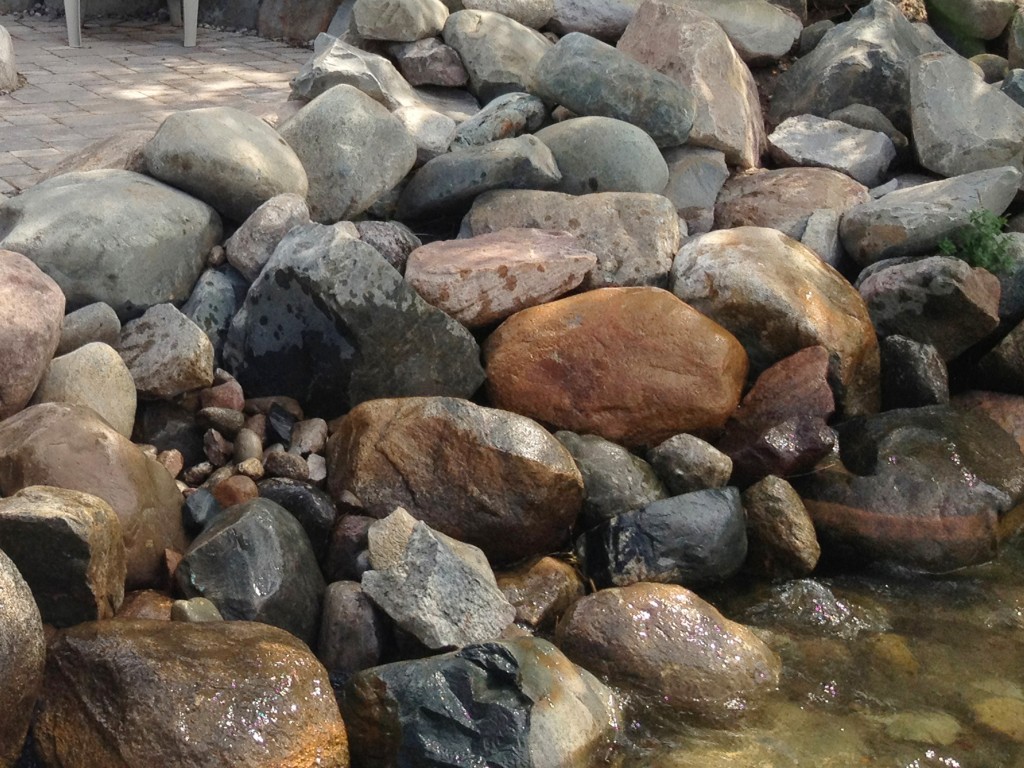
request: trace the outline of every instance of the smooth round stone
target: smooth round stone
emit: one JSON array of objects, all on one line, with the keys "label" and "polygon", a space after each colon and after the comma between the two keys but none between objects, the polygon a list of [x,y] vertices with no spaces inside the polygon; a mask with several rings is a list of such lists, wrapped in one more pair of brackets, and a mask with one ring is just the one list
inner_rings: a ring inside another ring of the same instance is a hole
[{"label": "smooth round stone", "polygon": [[96,302],[69,313],[64,318],[60,341],[55,355],[65,355],[90,342],[103,342],[115,348],[120,338],[121,323],[113,308],[102,302]]},{"label": "smooth round stone", "polygon": [[257,485],[250,477],[243,475],[232,475],[213,486],[212,493],[217,502],[225,509],[257,498],[259,494]]},{"label": "smooth round stone", "polygon": [[979,724],[988,729],[1019,744],[1024,744],[1024,700],[1017,698],[1003,697],[992,697],[973,703],[972,708],[975,719]]},{"label": "smooth round stone", "polygon": [[950,715],[943,712],[922,711],[902,712],[889,718],[886,724],[886,734],[894,739],[947,746],[956,741],[962,730],[958,721]]},{"label": "smooth round stone", "polygon": [[194,623],[216,621],[222,621],[223,617],[213,602],[203,597],[196,597],[186,600],[175,600],[171,607],[171,620]]}]

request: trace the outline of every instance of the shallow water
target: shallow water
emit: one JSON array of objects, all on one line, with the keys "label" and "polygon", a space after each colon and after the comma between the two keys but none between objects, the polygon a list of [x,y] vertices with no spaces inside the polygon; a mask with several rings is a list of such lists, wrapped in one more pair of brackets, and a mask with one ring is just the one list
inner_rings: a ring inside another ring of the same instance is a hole
[{"label": "shallow water", "polygon": [[679,722],[655,724],[654,714],[627,725],[609,763],[619,768],[764,768],[877,766],[887,768],[1024,768],[1024,536],[1006,545],[998,561],[940,577],[901,572],[875,572],[769,585],[754,585],[717,594],[703,594],[728,617],[752,624],[784,661],[780,689],[732,730],[711,730]]}]

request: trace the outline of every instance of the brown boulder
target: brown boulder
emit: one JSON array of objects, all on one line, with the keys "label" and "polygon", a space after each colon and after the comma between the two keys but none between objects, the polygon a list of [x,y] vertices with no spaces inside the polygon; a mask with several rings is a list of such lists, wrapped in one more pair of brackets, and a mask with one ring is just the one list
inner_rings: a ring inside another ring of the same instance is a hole
[{"label": "brown boulder", "polygon": [[734,229],[716,231],[690,239],[679,252],[672,269],[672,293],[734,333],[749,354],[751,366],[758,372],[805,347],[819,345],[828,350],[830,380],[842,414],[849,416],[877,411],[880,399],[878,342],[863,299],[846,279],[807,248],[776,230],[763,227],[741,227]]},{"label": "brown boulder", "polygon": [[777,656],[749,628],[726,619],[716,609],[682,586],[641,582],[627,587],[601,590],[578,601],[567,613],[557,628],[556,643],[569,658],[617,685],[639,694],[644,700],[709,721],[725,721],[753,706],[778,684],[781,664]]},{"label": "brown boulder", "polygon": [[743,506],[747,516],[747,529],[748,547],[747,568],[760,576],[771,578],[798,578],[810,574],[817,564],[821,551],[811,518],[795,489],[787,481],[775,476],[767,476],[743,492]]},{"label": "brown boulder", "polygon": [[568,563],[552,557],[543,558],[527,563],[512,571],[496,574],[498,587],[516,610],[516,621],[534,630],[551,628],[569,606],[584,595],[584,585],[579,573]]},{"label": "brown boulder", "polygon": [[400,506],[432,528],[482,549],[493,562],[512,562],[531,555],[554,551],[564,542],[581,508],[583,483],[572,457],[551,434],[529,419],[516,414],[483,407],[456,398],[426,397],[367,401],[349,412],[327,444],[328,489],[339,504],[349,493],[358,498],[367,514],[383,519]]},{"label": "brown boulder", "polygon": [[594,434],[627,446],[653,446],[680,432],[708,433],[720,429],[737,405],[748,368],[747,355],[731,333],[663,289],[639,288],[604,288],[525,310],[506,320],[490,337],[484,347],[489,395],[495,406],[524,414],[555,427],[585,434]]},{"label": "brown boulder", "polygon": [[1024,454],[1024,396],[977,390],[973,390],[954,396],[950,404],[959,410],[979,412],[987,416],[1013,437]]},{"label": "brown boulder", "polygon": [[327,671],[300,640],[280,629],[253,622],[220,622],[198,623],[139,620],[118,620],[84,623],[61,633],[49,650],[42,704],[32,732],[45,764],[89,768],[171,766],[182,768],[217,765],[276,768],[343,768],[349,765],[346,732],[328,680]]},{"label": "brown boulder", "polygon": [[28,402],[42,377],[59,344],[65,305],[64,295],[56,283],[25,256],[11,251],[0,249],[0,420],[19,412]]},{"label": "brown boulder", "polygon": [[120,520],[127,552],[127,585],[129,589],[162,584],[166,580],[165,549],[183,551],[186,543],[181,518],[182,496],[166,469],[117,432],[90,409],[69,404],[45,403],[30,407],[0,424],[0,493],[10,495],[27,486],[45,485],[88,493],[107,501]]}]

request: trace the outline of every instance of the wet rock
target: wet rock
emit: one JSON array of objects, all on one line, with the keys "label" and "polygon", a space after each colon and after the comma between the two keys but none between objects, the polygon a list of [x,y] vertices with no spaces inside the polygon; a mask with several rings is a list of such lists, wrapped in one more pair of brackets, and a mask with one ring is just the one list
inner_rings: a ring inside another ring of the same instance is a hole
[{"label": "wet rock", "polygon": [[620,514],[637,509],[669,495],[650,465],[624,448],[596,435],[580,435],[567,431],[560,431],[554,435],[571,454],[583,478],[584,498],[580,521],[586,529]]},{"label": "wet rock", "polygon": [[655,288],[605,288],[525,310],[506,320],[489,338],[484,348],[489,396],[496,406],[527,415],[558,428],[597,435],[629,447],[654,445],[679,432],[717,431],[737,404],[747,369],[746,353],[730,333],[666,291]]},{"label": "wet rock", "polygon": [[730,177],[724,153],[716,150],[685,147],[667,149],[663,154],[669,170],[669,181],[661,193],[675,204],[678,215],[685,220],[689,234],[699,234],[709,231],[713,225],[715,203],[723,184]]},{"label": "wet rock", "polygon": [[171,620],[193,623],[198,623],[224,620],[220,612],[212,601],[202,597],[196,597],[186,600],[174,600],[171,609]]},{"label": "wet rock", "polygon": [[712,17],[723,29],[742,60],[752,66],[766,65],[778,60],[787,54],[801,36],[803,26],[799,17],[794,13],[764,0],[685,0],[688,7]]},{"label": "wet rock", "polygon": [[866,634],[876,634],[889,631],[890,627],[886,616],[878,611],[838,598],[834,592],[825,585],[812,579],[795,579],[772,587],[769,598],[743,613],[743,619],[755,625],[781,628],[799,635],[811,635],[837,638],[849,641]]},{"label": "wet rock", "polygon": [[[323,667],[300,641],[283,631],[263,624],[236,621],[198,623],[134,620],[85,623],[62,633],[50,650],[41,709],[32,733],[45,765],[111,766],[145,766],[157,756],[174,755],[175,764],[186,767],[225,763],[237,766],[319,766],[342,768],[349,766],[347,736]],[[95,718],[95,712],[109,713],[109,717]]]},{"label": "wet rock", "polygon": [[282,450],[269,450],[264,454],[263,463],[266,474],[272,478],[280,478],[306,482],[309,478],[309,470],[308,465],[302,456],[286,452]]},{"label": "wet rock", "polygon": [[299,521],[306,533],[318,561],[322,561],[327,551],[330,534],[338,514],[334,503],[325,492],[306,482],[284,478],[272,478],[259,483],[259,495],[276,503],[288,511]]},{"label": "wet rock", "polygon": [[505,93],[525,91],[532,81],[538,63],[551,46],[550,41],[539,33],[500,13],[482,10],[463,10],[452,14],[444,26],[443,41],[457,51],[468,73],[470,91],[485,103]]},{"label": "wet rock", "polygon": [[896,157],[895,147],[890,139],[882,133],[859,129],[841,122],[809,115],[801,115],[784,120],[768,138],[769,152],[777,164],[784,166],[811,166],[831,168],[846,174],[866,186],[873,187],[881,183],[890,164]]},{"label": "wet rock", "polygon": [[[307,536],[298,521],[278,504],[266,499],[255,499],[231,507],[215,518],[191,544],[177,569],[176,578],[178,587],[186,597],[206,597],[216,605],[226,620],[258,621],[285,629],[310,644],[315,638],[324,583]],[[239,547],[239,541],[246,541],[246,547]]]},{"label": "wet rock", "polygon": [[975,172],[891,192],[878,199],[856,205],[845,212],[840,225],[840,234],[844,248],[853,259],[863,266],[888,258],[934,254],[941,241],[969,223],[970,213],[981,205],[999,215],[1007,208],[1015,195],[1021,180],[1021,173],[1016,168],[1004,167]]},{"label": "wet rock", "polygon": [[324,573],[329,581],[346,580],[359,581],[364,572],[370,568],[368,549],[368,530],[377,518],[356,514],[343,514],[337,518],[331,533],[326,561],[323,566]]},{"label": "wet rock", "polygon": [[496,140],[515,137],[525,133],[534,133],[540,128],[547,115],[547,110],[542,100],[535,96],[525,93],[507,93],[492,100],[476,114],[458,126],[452,148],[483,145]]},{"label": "wet rock", "polygon": [[446,655],[376,667],[356,675],[346,688],[341,703],[351,741],[353,758],[357,763],[375,766],[428,765],[456,765],[469,755],[490,766],[562,766],[576,768],[589,764],[609,733],[617,711],[610,691],[585,670],[572,664],[555,646],[536,638],[520,638],[506,642],[473,645]]},{"label": "wet rock", "polygon": [[880,352],[882,383],[882,404],[884,410],[942,404],[949,402],[949,377],[945,362],[934,346],[899,335],[890,335],[880,340]]},{"label": "wet rock", "polygon": [[197,535],[222,511],[222,506],[208,489],[198,488],[186,497],[182,510],[182,517],[184,526],[188,534],[193,537]]},{"label": "wet rock", "polygon": [[[69,310],[99,301],[111,305],[122,319],[136,316],[155,304],[185,300],[203,268],[208,251],[221,239],[221,221],[213,209],[202,202],[150,178],[129,171],[101,170],[67,174],[49,179],[0,204],[0,247],[23,254],[55,280],[66,297]],[[63,213],[56,223],[51,216],[56,209]]]},{"label": "wet rock", "polygon": [[825,555],[842,561],[854,557],[858,562],[885,561],[935,573],[990,560],[996,552],[998,519],[1016,504],[1024,487],[1024,459],[1012,437],[983,415],[957,411],[944,405],[887,412],[839,425],[841,463],[802,478],[795,484],[813,520]]},{"label": "wet rock", "polygon": [[127,588],[161,585],[165,579],[164,550],[183,551],[185,544],[180,512],[182,498],[166,469],[141,451],[88,408],[65,404],[47,403],[30,407],[0,424],[0,493],[6,496],[31,485],[44,485],[85,492],[101,498],[111,506],[120,520],[127,551]]},{"label": "wet rock", "polygon": [[748,546],[747,567],[759,575],[770,578],[799,578],[810,574],[816,566],[821,552],[812,521],[796,490],[782,478],[769,475],[742,492],[742,504],[746,513]]},{"label": "wet rock", "polygon": [[0,764],[14,765],[20,755],[42,685],[46,646],[40,614],[32,593],[13,562],[0,549],[0,644],[6,650],[0,656],[0,704],[5,714],[0,723]]},{"label": "wet rock", "polygon": [[142,619],[164,621],[170,621],[170,614],[174,600],[165,593],[150,589],[126,592],[124,601],[115,618],[120,619]]},{"label": "wet rock", "polygon": [[937,256],[883,267],[866,277],[860,285],[860,291],[879,336],[898,335],[907,337],[919,343],[931,345],[945,362],[953,359],[995,330],[999,323],[998,310],[1000,288],[997,278],[986,270],[972,267],[962,260],[950,257]]},{"label": "wet rock", "polygon": [[181,313],[205,333],[213,347],[215,361],[219,360],[231,320],[241,307],[249,282],[230,266],[223,266],[204,270],[188,300],[181,306]]},{"label": "wet rock", "polygon": [[259,206],[276,195],[289,192],[304,198],[308,188],[305,170],[294,151],[276,131],[256,116],[232,107],[210,107],[170,113],[143,150],[148,174],[206,202],[226,218],[241,222],[248,218]]},{"label": "wet rock", "polygon": [[516,610],[516,621],[534,631],[553,629],[555,623],[569,606],[584,595],[584,584],[578,572],[568,563],[552,557],[544,557],[523,565],[513,571],[496,574],[498,587]]},{"label": "wet rock", "polygon": [[400,273],[404,274],[408,257],[411,252],[422,245],[421,241],[410,228],[399,222],[393,221],[389,222],[361,221],[355,224],[361,240],[374,248],[384,257],[386,261]]},{"label": "wet rock", "polygon": [[704,4],[679,3],[668,0],[648,0],[641,4],[617,45],[618,50],[676,81],[689,93],[715,94],[715,98],[695,98],[693,120],[687,144],[721,150],[730,164],[746,168],[758,166],[765,146],[764,125],[754,79],[716,20],[702,12]]},{"label": "wet rock", "polygon": [[352,17],[355,29],[359,36],[368,40],[413,41],[434,37],[441,31],[448,16],[448,8],[439,0],[355,0],[352,11]]},{"label": "wet rock", "polygon": [[695,436],[683,433],[674,436],[647,451],[647,458],[651,466],[667,487],[669,495],[676,496],[695,491],[726,486],[733,471],[732,459],[711,445]]},{"label": "wet rock", "polygon": [[65,315],[61,332],[61,339],[55,354],[59,356],[67,354],[88,343],[101,342],[116,348],[120,335],[121,325],[116,313],[108,304],[98,302],[83,307]]},{"label": "wet rock", "polygon": [[0,249],[0,419],[13,415],[27,404],[40,381],[44,378],[47,367],[59,343],[64,312],[64,298],[58,285],[27,258],[18,253]]},{"label": "wet rock", "polygon": [[347,491],[359,499],[367,513],[382,518],[400,506],[436,530],[482,548],[495,563],[512,562],[537,553],[554,551],[563,543],[580,510],[584,483],[569,453],[539,425],[520,415],[478,406],[455,398],[380,399],[362,404],[347,415],[327,445],[328,487],[334,500],[341,501]]},{"label": "wet rock", "polygon": [[567,232],[576,237],[579,245],[595,254],[598,262],[581,285],[584,290],[614,286],[654,285],[661,287],[667,283],[667,275],[681,239],[679,220],[671,201],[659,195],[635,193],[599,193],[577,196],[554,192],[532,191],[497,191],[478,198],[466,219],[470,233],[478,235],[510,228],[528,227]]},{"label": "wet rock", "polygon": [[249,282],[253,282],[269,259],[277,245],[287,232],[296,226],[310,223],[309,208],[303,196],[292,193],[285,193],[271,198],[259,206],[242,224],[225,243],[227,261]]},{"label": "wet rock", "polygon": [[379,397],[439,394],[471,395],[482,381],[478,347],[463,326],[422,301],[400,275],[371,247],[320,225],[309,225],[290,232],[250,290],[242,310],[234,319],[225,349],[225,363],[250,395],[289,395],[298,398],[321,417],[331,418],[363,401]]},{"label": "wet rock", "polygon": [[624,513],[603,522],[586,533],[576,545],[584,551],[584,572],[600,588],[614,586],[619,587],[642,582],[672,583],[692,587],[724,580],[738,571],[747,554],[745,519],[737,488],[722,488],[697,491],[652,502],[641,509]]},{"label": "wet rock", "polygon": [[126,323],[122,330],[118,350],[134,380],[138,392],[143,396],[170,399],[180,394],[213,385],[213,348],[207,334],[171,304],[160,304],[149,309],[139,318]]},{"label": "wet rock", "polygon": [[994,347],[979,360],[975,374],[976,380],[986,388],[1017,393],[1024,392],[1024,324],[1018,324]]},{"label": "wet rock", "polygon": [[432,85],[446,87],[457,87],[465,85],[468,80],[468,74],[457,51],[434,37],[396,45],[389,48],[401,73],[408,83],[413,86]]},{"label": "wet rock", "polygon": [[772,227],[797,240],[803,237],[809,218],[818,210],[835,211],[840,213],[870,200],[867,188],[842,173],[822,168],[787,168],[776,170],[738,174],[727,180],[721,189],[715,208],[715,225],[719,230],[745,226]]},{"label": "wet rock", "polygon": [[561,233],[525,228],[517,228],[451,241],[438,241],[416,249],[409,256],[405,276],[410,285],[428,302],[470,328],[485,326],[502,320],[523,308],[545,303],[577,287],[596,264],[596,256],[579,245],[574,237]]},{"label": "wet rock", "polygon": [[351,218],[364,211],[401,180],[412,167],[416,158],[416,146],[403,125],[385,108],[368,96],[350,85],[337,85],[320,95],[282,125],[279,132],[292,147],[305,168],[309,179],[308,201],[311,219],[327,223]]},{"label": "wet rock", "polygon": [[1024,699],[1007,697],[991,697],[972,703],[972,711],[976,722],[988,730],[1019,744],[1024,743]]},{"label": "wet rock", "polygon": [[318,657],[327,669],[333,679],[346,681],[357,672],[380,664],[387,648],[390,626],[356,581],[337,581],[327,586],[324,596],[318,646]]},{"label": "wet rock", "polygon": [[805,347],[820,345],[829,351],[829,375],[841,412],[850,415],[877,411],[879,394],[878,348],[875,332],[863,300],[844,278],[805,247],[777,231],[758,227],[742,227],[730,230],[716,231],[690,239],[681,249],[672,267],[672,293],[732,332],[745,347],[754,371],[761,371],[777,361]]},{"label": "wet rock", "polygon": [[[246,475],[238,474],[233,474],[223,479],[215,481],[213,475],[206,481],[206,485],[211,488],[214,498],[222,508],[228,508],[257,499],[259,493],[258,488],[254,480]],[[224,471],[232,472],[232,468],[224,468]]]},{"label": "wet rock", "polygon": [[429,649],[442,649],[495,639],[514,619],[515,611],[499,590],[482,550],[438,533],[399,507],[391,515],[373,524],[368,532],[371,569],[362,574],[362,588],[365,594],[400,627]]},{"label": "wet rock", "polygon": [[639,694],[653,704],[710,721],[725,721],[759,703],[778,683],[781,663],[774,653],[747,628],[724,618],[710,605],[682,586],[641,583],[628,587],[603,590],[577,601],[559,625],[556,642],[569,658],[587,662],[587,666],[613,683]]},{"label": "wet rock", "polygon": [[888,737],[899,740],[948,746],[954,743],[960,736],[962,729],[955,717],[943,712],[923,711],[899,712],[887,719],[885,731]]},{"label": "wet rock", "polygon": [[531,92],[547,101],[560,104],[575,113],[584,116],[594,115],[615,118],[635,125],[649,134],[660,147],[678,146],[686,142],[694,119],[695,103],[692,93],[673,79],[638,62],[626,54],[584,34],[574,32],[567,35],[546,52],[536,67],[534,80],[530,87]]},{"label": "wet rock", "polygon": [[126,570],[124,537],[118,517],[105,501],[89,494],[43,486],[33,486],[19,491],[11,497],[0,500],[0,547],[14,563],[31,589],[44,622],[59,627],[70,626],[84,621],[111,618],[123,601]]}]

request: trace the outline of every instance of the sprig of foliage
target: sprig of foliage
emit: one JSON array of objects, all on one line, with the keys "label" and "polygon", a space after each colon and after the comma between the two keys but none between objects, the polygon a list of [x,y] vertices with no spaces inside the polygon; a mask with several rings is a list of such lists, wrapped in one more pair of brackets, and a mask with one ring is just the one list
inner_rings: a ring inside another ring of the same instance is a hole
[{"label": "sprig of foliage", "polygon": [[980,267],[993,272],[1004,272],[1009,270],[1014,262],[1009,249],[1009,239],[1001,232],[1008,221],[1005,217],[999,216],[986,208],[982,207],[971,211],[969,223],[958,230],[950,237],[939,242],[939,251],[945,255],[960,258],[974,267]]}]

